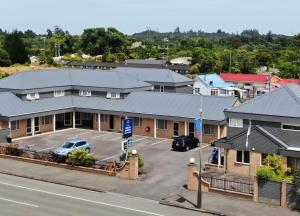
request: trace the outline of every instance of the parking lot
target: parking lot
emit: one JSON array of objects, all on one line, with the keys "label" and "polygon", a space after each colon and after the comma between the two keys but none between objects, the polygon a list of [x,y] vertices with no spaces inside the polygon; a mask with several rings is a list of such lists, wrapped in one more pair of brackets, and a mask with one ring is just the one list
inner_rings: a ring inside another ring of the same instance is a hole
[{"label": "parking lot", "polygon": [[[198,161],[199,157],[199,147],[186,152],[176,152],[171,150],[172,139],[155,138],[135,135],[133,137],[133,145],[129,150],[136,149],[144,159],[145,165],[141,170],[143,174],[143,181],[150,184],[160,184],[161,186],[176,187],[182,186],[186,181],[186,166],[188,163],[190,158],[193,157]],[[121,149],[121,144],[122,140],[121,133],[102,131],[100,132],[91,130],[77,129],[67,129],[69,130],[59,131],[55,133],[40,135],[33,137],[29,137],[15,141],[22,147],[26,146],[35,151],[42,152],[51,151],[68,140],[74,140],[83,139],[88,141],[92,145],[91,152],[98,160],[106,161],[105,160],[111,161],[115,159],[118,159],[122,152]],[[204,162],[207,161],[209,153],[211,150],[209,144],[203,144],[202,149],[202,157]]]}]

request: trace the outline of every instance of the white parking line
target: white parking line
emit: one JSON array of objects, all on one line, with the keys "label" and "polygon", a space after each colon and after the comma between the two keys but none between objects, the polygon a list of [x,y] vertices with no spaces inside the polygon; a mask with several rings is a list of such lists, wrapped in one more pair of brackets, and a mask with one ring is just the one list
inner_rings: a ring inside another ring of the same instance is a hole
[{"label": "white parking line", "polygon": [[40,152],[53,149],[57,147],[48,147],[50,148],[40,149],[42,150],[38,150],[35,152]]},{"label": "white parking line", "polygon": [[105,161],[116,157],[120,155],[121,154],[118,154],[111,156],[101,160],[99,161]]},{"label": "white parking line", "polygon": [[96,136],[94,136],[94,138],[98,138],[103,137],[109,135],[113,134],[112,133],[108,133],[110,132]]},{"label": "white parking line", "polygon": [[202,149],[210,146],[210,144],[208,144],[206,145],[192,149],[191,151],[195,151],[199,150],[200,147]]},{"label": "white parking line", "polygon": [[62,194],[57,193],[48,191],[36,189],[28,187],[20,186],[21,185],[16,185],[4,182],[0,182],[0,184],[13,187],[19,188],[36,192],[48,194],[55,196],[57,196],[72,199],[87,202],[103,205],[116,208],[122,209],[130,211],[137,212],[145,214],[153,215],[158,216],[163,216],[163,215],[155,213],[137,209],[126,207],[108,203],[101,202],[99,201],[91,200],[83,198]]},{"label": "white parking line", "polygon": [[91,133],[91,131],[87,132],[77,134],[73,135],[76,137],[80,136]]},{"label": "white parking line", "polygon": [[0,197],[0,201],[1,200],[14,203],[17,204],[29,206],[34,208],[38,208],[40,206],[28,203],[22,202],[17,201],[4,198]]},{"label": "white parking line", "polygon": [[151,144],[149,145],[152,146],[153,146],[166,141],[170,141],[166,139],[165,139]]},{"label": "white parking line", "polygon": [[136,140],[133,140],[134,143],[147,139],[148,139],[148,137],[144,137]]}]

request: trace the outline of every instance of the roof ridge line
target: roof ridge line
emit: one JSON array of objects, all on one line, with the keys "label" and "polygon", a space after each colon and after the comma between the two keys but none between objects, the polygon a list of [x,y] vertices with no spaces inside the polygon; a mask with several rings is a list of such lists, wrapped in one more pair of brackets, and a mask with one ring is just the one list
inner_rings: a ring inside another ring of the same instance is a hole
[{"label": "roof ridge line", "polygon": [[282,87],[284,87],[286,91],[290,94],[295,101],[300,105],[300,100],[296,94],[289,88],[289,85],[285,85]]}]

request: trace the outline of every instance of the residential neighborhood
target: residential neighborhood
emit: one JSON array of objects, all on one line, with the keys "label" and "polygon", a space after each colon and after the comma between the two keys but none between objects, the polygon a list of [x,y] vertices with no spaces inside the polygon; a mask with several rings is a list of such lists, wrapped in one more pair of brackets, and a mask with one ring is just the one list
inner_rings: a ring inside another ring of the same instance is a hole
[{"label": "residential neighborhood", "polygon": [[295,20],[300,17],[297,10],[299,3],[294,0],[273,3],[254,0],[250,2],[194,0],[179,2],[174,0],[141,2],[129,0],[123,2],[75,1],[71,4],[64,1],[48,0],[39,2],[28,0],[21,2],[13,0],[1,3],[0,24],[0,215],[11,216],[36,215],[40,216],[63,215],[78,216],[108,215],[191,216],[195,215],[244,216],[262,215],[267,216],[300,216],[300,29]]}]

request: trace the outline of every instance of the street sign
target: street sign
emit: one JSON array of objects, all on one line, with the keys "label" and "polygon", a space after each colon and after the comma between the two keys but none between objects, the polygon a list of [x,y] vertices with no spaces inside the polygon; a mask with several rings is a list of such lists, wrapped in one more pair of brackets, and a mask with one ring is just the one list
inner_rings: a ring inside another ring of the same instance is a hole
[{"label": "street sign", "polygon": [[126,139],[130,137],[132,137],[133,125],[133,120],[131,119],[124,119],[122,123],[122,130],[123,138]]},{"label": "street sign", "polygon": [[128,147],[132,147],[133,144],[132,139],[128,139],[127,141]]},{"label": "street sign", "polygon": [[124,141],[122,141],[122,150],[123,152],[127,152],[128,148],[128,141],[126,140]]},{"label": "street sign", "polygon": [[196,118],[198,119],[195,119],[195,124],[197,137],[200,141],[201,138],[202,132],[202,123],[200,118]]}]

